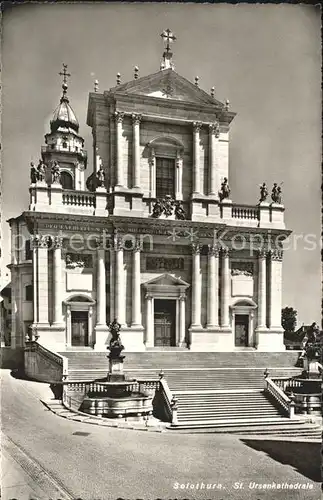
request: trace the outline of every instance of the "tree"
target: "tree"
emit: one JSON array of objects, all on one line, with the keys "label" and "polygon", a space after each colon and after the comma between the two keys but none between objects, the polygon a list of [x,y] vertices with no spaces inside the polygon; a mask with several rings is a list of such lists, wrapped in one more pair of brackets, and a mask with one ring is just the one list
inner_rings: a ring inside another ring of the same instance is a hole
[{"label": "tree", "polygon": [[291,307],[286,307],[282,309],[281,313],[281,322],[282,326],[286,333],[287,332],[294,332],[295,330],[296,325],[297,321],[297,311]]}]

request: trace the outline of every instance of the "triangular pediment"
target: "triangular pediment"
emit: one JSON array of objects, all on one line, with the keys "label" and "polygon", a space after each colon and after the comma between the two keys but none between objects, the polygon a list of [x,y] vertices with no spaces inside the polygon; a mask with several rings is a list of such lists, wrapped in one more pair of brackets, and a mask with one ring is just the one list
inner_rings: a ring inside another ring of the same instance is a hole
[{"label": "triangular pediment", "polygon": [[170,275],[172,274],[165,273],[148,281],[142,284],[146,287],[153,286],[165,286],[163,287],[176,286],[187,287],[190,285],[189,284],[180,278]]},{"label": "triangular pediment", "polygon": [[180,101],[195,104],[201,104],[214,106],[217,109],[225,107],[222,103],[218,101],[201,89],[171,69],[167,69],[129,82],[110,89],[111,92],[116,93],[139,95],[158,98],[171,101]]}]

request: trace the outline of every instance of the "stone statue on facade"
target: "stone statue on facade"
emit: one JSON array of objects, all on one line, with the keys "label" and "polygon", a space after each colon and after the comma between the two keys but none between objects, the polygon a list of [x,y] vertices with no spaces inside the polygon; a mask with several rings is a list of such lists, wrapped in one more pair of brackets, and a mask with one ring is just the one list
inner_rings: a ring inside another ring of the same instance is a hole
[{"label": "stone statue on facade", "polygon": [[164,199],[163,200],[163,211],[166,217],[168,217],[172,215],[173,214],[173,210],[174,204],[175,203],[173,199],[170,195],[166,195]]},{"label": "stone statue on facade", "polygon": [[184,210],[180,202],[178,201],[176,201],[175,204],[175,215],[176,219],[183,220],[187,219],[186,218],[186,215]]},{"label": "stone statue on facade", "polygon": [[267,199],[269,193],[267,188],[266,183],[263,183],[260,187],[260,198],[259,202],[265,202]]},{"label": "stone statue on facade", "polygon": [[105,187],[105,173],[101,164],[100,167],[96,174],[96,187]]},{"label": "stone statue on facade", "polygon": [[158,199],[157,200],[153,206],[153,208],[152,217],[157,218],[158,218],[162,215],[163,211],[163,206],[162,202]]},{"label": "stone statue on facade", "polygon": [[52,183],[60,184],[61,178],[60,169],[59,165],[57,161],[54,161],[52,167],[51,166]]},{"label": "stone statue on facade", "polygon": [[46,166],[44,162],[40,158],[37,168],[37,181],[44,182],[45,180],[46,170]]},{"label": "stone statue on facade", "polygon": [[33,162],[31,162],[30,165],[30,178],[31,184],[35,184],[37,181],[38,177],[37,170]]},{"label": "stone statue on facade", "polygon": [[282,202],[282,192],[281,187],[276,184],[278,183],[274,183],[271,196],[273,202],[279,204],[283,203]]},{"label": "stone statue on facade", "polygon": [[224,199],[229,198],[231,190],[228,183],[228,180],[225,176],[224,179],[221,185],[221,192],[220,190],[219,195],[220,201],[222,201]]}]

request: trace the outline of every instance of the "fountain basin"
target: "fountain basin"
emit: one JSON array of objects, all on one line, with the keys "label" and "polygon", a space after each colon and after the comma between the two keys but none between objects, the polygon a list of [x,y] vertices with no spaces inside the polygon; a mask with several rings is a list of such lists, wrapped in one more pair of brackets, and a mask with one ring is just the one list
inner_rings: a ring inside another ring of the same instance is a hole
[{"label": "fountain basin", "polygon": [[130,416],[138,416],[151,415],[153,410],[152,401],[152,397],[143,395],[142,393],[130,393],[126,395],[114,397],[105,395],[97,394],[94,396],[87,396],[85,397],[81,406],[80,411],[93,415],[111,418]]},{"label": "fountain basin", "polygon": [[296,378],[295,381],[299,382],[302,385],[298,387],[286,387],[286,393],[289,397],[292,392],[294,396],[295,408],[295,413],[321,415],[322,396],[321,389],[321,379],[305,378]]}]

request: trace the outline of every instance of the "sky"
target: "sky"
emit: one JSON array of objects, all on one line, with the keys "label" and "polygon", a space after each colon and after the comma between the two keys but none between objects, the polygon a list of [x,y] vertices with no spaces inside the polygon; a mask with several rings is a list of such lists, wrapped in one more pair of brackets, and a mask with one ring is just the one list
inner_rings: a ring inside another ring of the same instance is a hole
[{"label": "sky", "polygon": [[80,124],[80,131],[90,156],[92,148],[91,130],[86,124],[88,93],[93,90],[93,81],[98,78],[100,93],[115,85],[117,72],[121,72],[121,82],[133,79],[133,69],[137,64],[141,76],[158,71],[163,50],[160,32],[169,27],[177,37],[173,50],[176,71],[194,83],[194,76],[199,76],[200,87],[209,92],[215,86],[215,97],[222,102],[229,98],[231,110],[238,113],[231,125],[229,154],[231,197],[235,203],[257,204],[259,196],[259,184],[265,181],[270,187],[275,181],[282,184],[286,226],[293,231],[293,238],[284,256],[283,281],[283,305],[297,308],[299,323],[320,322],[321,292],[320,238],[321,224],[321,49],[319,8],[311,5],[269,4],[126,4],[122,3],[90,4],[43,4],[14,5],[3,13],[2,68],[2,106],[3,258],[2,266],[9,262],[9,233],[7,219],[18,215],[29,206],[29,163],[39,159],[44,134],[49,131],[49,121],[61,95],[61,78],[58,74],[65,62],[71,75],[68,94]]}]

